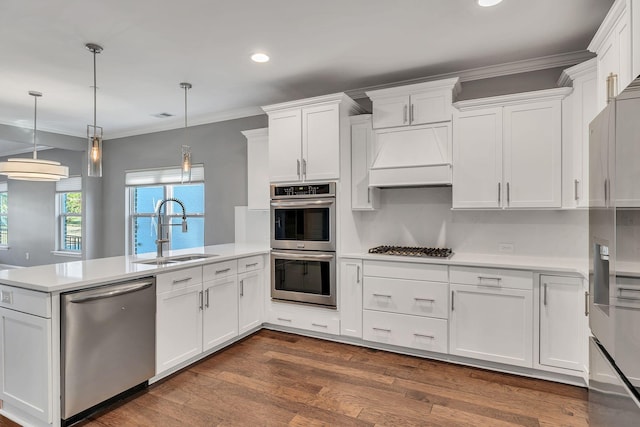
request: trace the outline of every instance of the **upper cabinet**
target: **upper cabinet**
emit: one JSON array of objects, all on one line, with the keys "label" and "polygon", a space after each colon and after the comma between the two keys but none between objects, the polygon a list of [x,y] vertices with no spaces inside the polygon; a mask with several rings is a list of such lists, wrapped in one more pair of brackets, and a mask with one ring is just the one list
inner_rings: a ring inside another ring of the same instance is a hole
[{"label": "upper cabinet", "polygon": [[525,93],[465,101],[454,104],[458,111],[454,114],[453,167],[453,208],[561,208],[561,189],[562,101],[571,91],[570,87]]},{"label": "upper cabinet", "polygon": [[348,116],[365,111],[357,103],[343,93],[342,93],[262,107],[269,117],[269,142],[268,146],[270,182],[294,182],[330,180],[339,179],[339,149],[341,140],[348,141],[350,130]]},{"label": "upper cabinet", "polygon": [[268,128],[257,129],[242,131],[243,135],[247,138],[247,186],[248,209],[253,210],[268,210],[270,201],[269,188],[268,146]]},{"label": "upper cabinet", "polygon": [[373,104],[373,128],[375,129],[432,123],[452,120],[452,101],[460,90],[459,78],[452,78],[443,80],[421,83],[366,92]]},{"label": "upper cabinet", "polygon": [[612,6],[587,49],[597,55],[597,104],[599,112],[607,104],[608,88],[611,96],[616,96],[632,81],[634,76],[640,74],[640,55],[635,52],[640,46],[633,46],[634,33],[639,32],[637,16],[640,12],[631,7],[632,0],[616,0]]},{"label": "upper cabinet", "polygon": [[563,100],[562,109],[563,120],[562,167],[562,208],[584,208],[589,206],[589,124],[597,114],[597,58],[587,61],[564,70],[558,83],[559,86],[573,86],[573,92]]},{"label": "upper cabinet", "polygon": [[363,114],[350,117],[351,125],[351,206],[352,210],[373,210],[378,208],[380,190],[377,188],[369,187],[369,172],[372,164],[374,147],[373,143],[374,139],[371,114]]}]

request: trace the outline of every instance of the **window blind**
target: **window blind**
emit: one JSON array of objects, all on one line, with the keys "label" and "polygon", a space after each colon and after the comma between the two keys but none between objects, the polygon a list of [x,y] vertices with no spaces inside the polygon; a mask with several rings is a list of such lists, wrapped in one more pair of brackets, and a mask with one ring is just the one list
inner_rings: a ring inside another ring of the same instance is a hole
[{"label": "window blind", "polygon": [[77,176],[78,177],[71,177],[60,180],[56,182],[56,192],[80,192],[82,188],[82,184],[81,177]]},{"label": "window blind", "polygon": [[[125,173],[125,186],[132,186],[166,184],[180,184],[182,180],[182,173],[181,169],[178,165],[177,167],[127,171]],[[194,164],[191,169],[191,183],[200,183],[204,182],[204,164]]]},{"label": "window blind", "polygon": [[0,182],[0,192],[7,192],[8,190],[8,185],[6,181],[4,182]]}]

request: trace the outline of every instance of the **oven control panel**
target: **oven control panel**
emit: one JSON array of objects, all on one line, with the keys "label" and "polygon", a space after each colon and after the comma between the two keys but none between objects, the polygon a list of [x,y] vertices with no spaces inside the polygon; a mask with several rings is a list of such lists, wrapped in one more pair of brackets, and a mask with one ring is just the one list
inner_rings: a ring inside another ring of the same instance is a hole
[{"label": "oven control panel", "polygon": [[327,197],[335,196],[335,183],[325,183],[321,184],[290,185],[271,185],[271,198],[277,198],[302,197],[316,196]]}]

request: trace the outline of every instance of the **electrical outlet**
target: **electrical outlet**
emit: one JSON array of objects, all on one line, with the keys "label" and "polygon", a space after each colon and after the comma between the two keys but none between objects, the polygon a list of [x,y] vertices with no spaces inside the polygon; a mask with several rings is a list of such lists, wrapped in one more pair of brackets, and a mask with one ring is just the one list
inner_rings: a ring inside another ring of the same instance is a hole
[{"label": "electrical outlet", "polygon": [[502,253],[513,253],[514,251],[514,244],[512,243],[499,243],[498,246],[498,251]]},{"label": "electrical outlet", "polygon": [[11,304],[12,304],[12,292],[8,291],[0,291],[0,298],[2,303]]},{"label": "electrical outlet", "polygon": [[29,252],[25,252],[25,259],[28,260],[30,259],[30,255]]}]

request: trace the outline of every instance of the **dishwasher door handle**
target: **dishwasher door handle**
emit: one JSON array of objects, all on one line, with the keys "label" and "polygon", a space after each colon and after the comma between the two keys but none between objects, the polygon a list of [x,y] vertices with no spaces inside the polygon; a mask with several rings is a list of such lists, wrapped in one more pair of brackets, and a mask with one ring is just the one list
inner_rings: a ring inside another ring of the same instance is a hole
[{"label": "dishwasher door handle", "polygon": [[153,285],[153,281],[145,281],[143,282],[136,282],[138,283],[124,285],[115,289],[111,289],[107,291],[96,293],[82,297],[70,298],[68,302],[75,303],[83,303],[103,299],[109,298],[129,293],[135,292],[140,290],[145,289]]}]

